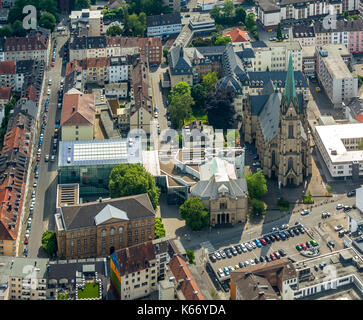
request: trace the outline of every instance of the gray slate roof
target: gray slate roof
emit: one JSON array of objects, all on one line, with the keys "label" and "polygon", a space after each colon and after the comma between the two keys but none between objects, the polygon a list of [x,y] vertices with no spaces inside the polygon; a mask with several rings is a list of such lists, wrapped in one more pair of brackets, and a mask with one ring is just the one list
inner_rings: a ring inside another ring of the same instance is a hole
[{"label": "gray slate roof", "polygon": [[181,24],[181,21],[180,14],[177,12],[173,13],[165,14],[151,16],[147,16],[146,19],[146,23],[148,28],[151,27],[167,25]]},{"label": "gray slate roof", "polygon": [[186,54],[184,54],[184,49],[180,46],[176,46],[171,49],[169,57],[170,57],[170,71],[172,75],[192,74],[193,73],[192,64]]},{"label": "gray slate roof", "polygon": [[[90,226],[94,226],[96,221],[100,223],[104,222],[107,217],[120,219],[126,216],[119,211],[123,211],[126,213],[128,220],[134,220],[146,217],[155,217],[155,212],[147,194],[139,194],[141,195],[130,196],[121,198],[117,198],[100,202],[85,203],[85,204],[61,207],[61,212],[65,226],[64,226],[66,230],[81,228]],[[108,205],[112,206],[112,209],[109,208],[104,211],[102,210]]]},{"label": "gray slate roof", "polygon": [[128,216],[126,212],[115,207],[109,204],[107,204],[95,217],[95,224],[97,225],[101,224],[106,221],[114,218],[122,220],[129,220]]}]

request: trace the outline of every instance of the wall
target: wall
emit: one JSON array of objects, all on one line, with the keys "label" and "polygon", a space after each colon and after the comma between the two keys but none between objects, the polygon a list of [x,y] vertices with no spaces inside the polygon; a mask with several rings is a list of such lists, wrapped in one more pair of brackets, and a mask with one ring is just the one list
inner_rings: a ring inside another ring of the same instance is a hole
[{"label": "wall", "polygon": [[[73,141],[77,140],[76,138],[78,137],[78,140],[93,140],[93,126],[78,126],[78,129],[76,129],[76,126],[62,126],[62,141]],[[78,135],[76,133],[78,130]]]}]

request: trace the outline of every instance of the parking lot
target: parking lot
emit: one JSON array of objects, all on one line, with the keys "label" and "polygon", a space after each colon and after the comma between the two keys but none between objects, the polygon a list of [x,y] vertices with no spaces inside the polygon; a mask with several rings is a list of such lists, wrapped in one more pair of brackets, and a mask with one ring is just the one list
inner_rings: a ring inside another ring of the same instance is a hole
[{"label": "parking lot", "polygon": [[[291,258],[297,261],[301,260],[304,258],[299,252],[296,248],[296,245],[310,241],[311,239],[304,229],[304,233],[295,234],[284,240],[280,239],[262,246],[261,247],[257,247],[251,250],[247,250],[247,252],[238,253],[229,258],[228,256],[215,261],[215,262],[210,261],[211,268],[213,269],[214,273],[218,280],[222,282],[229,279],[229,275],[225,275],[220,276],[218,273],[218,269],[223,269],[230,266],[235,267],[237,264],[239,269],[242,261],[244,267],[251,264],[251,260],[255,261],[256,257],[260,262],[260,256],[270,256],[270,254],[283,249],[287,257]],[[234,245],[219,249],[218,252],[224,251],[225,252],[227,248],[233,247],[239,244]],[[290,226],[289,230],[296,227],[294,226]],[[269,236],[271,233],[260,236],[263,237],[267,235]],[[273,232],[274,235],[277,232]]]}]

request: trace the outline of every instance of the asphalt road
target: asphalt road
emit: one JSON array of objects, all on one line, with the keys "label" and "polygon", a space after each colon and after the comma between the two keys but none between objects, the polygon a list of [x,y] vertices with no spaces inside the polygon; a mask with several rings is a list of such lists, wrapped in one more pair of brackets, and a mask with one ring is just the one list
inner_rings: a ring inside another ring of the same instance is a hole
[{"label": "asphalt road", "polygon": [[[30,188],[30,193],[35,189],[36,195],[34,211],[32,221],[28,247],[28,257],[34,258],[39,257],[48,257],[41,247],[41,241],[42,233],[49,229],[54,229],[54,217],[56,202],[57,172],[57,155],[54,162],[44,162],[45,154],[50,154],[52,149],[52,143],[55,127],[55,121],[61,117],[61,109],[57,109],[58,97],[58,91],[60,87],[62,64],[62,58],[60,51],[68,37],[56,35],[57,47],[55,67],[48,66],[45,76],[45,83],[48,84],[48,80],[52,78],[52,86],[44,86],[44,98],[40,105],[42,109],[40,120],[43,121],[44,107],[46,98],[50,97],[49,109],[47,113],[47,124],[45,128],[43,143],[41,149],[41,159],[39,163],[39,178],[33,180],[37,182],[37,188]],[[35,148],[38,149],[39,135],[41,130],[38,130]],[[25,234],[27,219],[24,219],[25,223],[22,238],[24,238]],[[22,244],[19,251],[22,255],[24,249],[24,245],[21,241]],[[47,94],[48,87],[52,89],[49,97]],[[52,42],[51,53],[52,55],[54,42]],[[34,165],[32,168],[32,176],[34,176]]]}]

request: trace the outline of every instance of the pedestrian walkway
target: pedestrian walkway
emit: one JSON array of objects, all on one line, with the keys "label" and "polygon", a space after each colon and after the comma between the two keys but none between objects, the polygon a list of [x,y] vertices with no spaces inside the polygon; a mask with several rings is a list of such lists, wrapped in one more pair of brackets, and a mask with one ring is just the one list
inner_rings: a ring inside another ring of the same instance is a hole
[{"label": "pedestrian walkway", "polygon": [[200,244],[201,248],[205,248],[207,249],[209,254],[214,252],[216,251],[214,247],[210,241],[204,241],[206,242],[201,242]]}]

